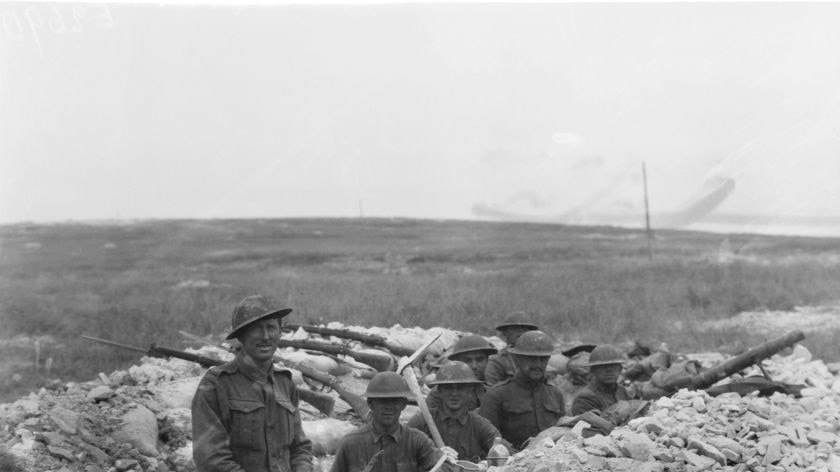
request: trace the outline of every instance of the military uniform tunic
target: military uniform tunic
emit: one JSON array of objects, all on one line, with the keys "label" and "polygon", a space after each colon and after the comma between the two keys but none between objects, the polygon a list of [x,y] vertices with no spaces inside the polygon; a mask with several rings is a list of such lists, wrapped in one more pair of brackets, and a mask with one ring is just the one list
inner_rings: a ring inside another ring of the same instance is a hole
[{"label": "military uniform tunic", "polygon": [[503,438],[510,442],[515,449],[521,449],[527,439],[552,426],[565,414],[565,405],[562,393],[544,380],[535,382],[519,371],[514,377],[490,388],[485,396],[478,413],[489,420],[500,432]]},{"label": "military uniform tunic", "polygon": [[612,388],[610,388],[593,380],[585,387],[579,391],[572,404],[571,409],[571,414],[576,416],[591,410],[603,411],[620,400],[628,400],[633,397],[622,387],[617,385]]},{"label": "military uniform tunic", "polygon": [[[464,410],[455,416],[451,416],[444,412],[442,408],[431,409],[432,416],[445,445],[449,446],[458,453],[458,458],[474,462],[478,462],[485,459],[496,438],[501,436],[496,428],[485,418],[471,411]],[[430,431],[422,415],[418,414],[409,420],[407,425],[422,431],[431,437]]]},{"label": "military uniform tunic", "polygon": [[192,402],[193,455],[197,470],[203,472],[312,472],[311,442],[304,436],[298,407],[298,393],[291,379],[290,371],[283,369],[261,370],[245,362],[243,356],[237,356],[233,361],[210,369],[201,380]]},{"label": "military uniform tunic", "polygon": [[[367,424],[348,434],[339,446],[330,472],[360,472],[364,470],[371,472],[419,472],[429,470],[443,454],[425,434],[418,430],[401,424],[393,434],[383,434],[376,431],[372,424]],[[444,464],[441,471],[454,471],[450,464]]]}]

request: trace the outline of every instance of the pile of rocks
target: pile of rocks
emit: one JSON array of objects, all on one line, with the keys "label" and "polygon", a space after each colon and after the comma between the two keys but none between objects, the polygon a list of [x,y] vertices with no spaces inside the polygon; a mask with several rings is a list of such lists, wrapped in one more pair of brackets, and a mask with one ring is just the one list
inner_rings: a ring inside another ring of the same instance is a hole
[{"label": "pile of rocks", "polygon": [[670,397],[664,397],[654,402],[646,416],[632,420],[626,426],[614,429],[609,436],[598,435],[586,438],[581,435],[586,424],[578,423],[575,428],[556,428],[541,435],[532,446],[512,457],[504,472],[547,471],[677,471],[698,472],[706,470],[746,472],[817,471],[840,471],[840,380],[836,375],[838,371],[811,357],[805,348],[798,346],[791,355],[774,357],[765,362],[765,369],[773,378],[797,381],[809,386],[801,391],[801,399],[775,392],[771,397],[760,397],[755,393],[742,397],[733,392],[711,397],[703,391],[682,390]]},{"label": "pile of rocks", "polygon": [[[190,404],[199,381],[206,369],[195,363],[183,360],[144,357],[139,364],[87,382],[63,384],[59,383],[0,407],[0,454],[0,471],[5,467],[22,471],[99,472],[141,471],[146,472],[190,472],[195,470],[192,460],[191,419]],[[314,452],[320,456],[318,465],[327,468],[341,438],[362,422],[350,412],[351,407],[334,392],[329,392],[335,399],[335,417],[327,417],[312,406],[302,402],[300,408],[305,433],[313,442]],[[431,350],[437,356],[457,339],[459,333],[439,328],[428,330],[395,326],[391,328],[355,329],[361,332],[386,335],[389,339],[409,347],[437,334],[442,334]],[[349,390],[362,394],[371,373],[362,365],[344,370],[341,380]],[[229,360],[234,355],[219,347],[205,346],[185,351],[221,360]],[[310,388],[295,370],[293,377],[299,388]],[[312,356],[308,361],[317,365],[319,360]]]},{"label": "pile of rocks", "polygon": [[[806,385],[800,398],[777,393],[770,397],[729,393],[713,398],[703,392],[683,390],[654,402],[646,415],[612,431],[610,435],[584,438],[581,434],[587,425],[580,423],[573,428],[552,428],[533,441],[530,447],[513,456],[503,471],[692,471],[713,470],[766,472],[789,471],[840,471],[840,381],[835,368],[812,358],[806,349],[798,345],[789,356],[776,356],[764,362],[764,369],[777,381]],[[0,449],[15,461],[20,471],[93,472],[194,472],[189,406],[197,385],[205,369],[196,364],[178,359],[143,358],[141,364],[82,383],[58,384],[0,407]],[[336,414],[329,418],[307,404],[301,403],[303,426],[318,455],[316,466],[327,471],[339,440],[361,422],[334,392],[330,392],[336,399]],[[410,343],[419,343],[442,330],[394,328],[354,328]],[[352,392],[363,393],[368,377],[362,369],[350,368],[340,379]],[[222,360],[230,359],[230,352],[210,346],[188,351]],[[438,356],[457,339],[458,332],[443,331],[445,341],[434,349]],[[298,374],[294,379],[303,388],[309,388]]]}]

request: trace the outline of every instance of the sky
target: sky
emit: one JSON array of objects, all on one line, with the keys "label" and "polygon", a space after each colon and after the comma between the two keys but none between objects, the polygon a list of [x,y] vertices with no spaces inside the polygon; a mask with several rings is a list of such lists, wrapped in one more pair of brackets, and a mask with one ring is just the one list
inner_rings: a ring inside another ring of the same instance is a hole
[{"label": "sky", "polygon": [[339,216],[525,220],[636,225],[644,223],[644,161],[653,224],[709,229],[840,236],[840,3],[481,3],[284,5],[217,4],[0,3],[0,223],[109,219]]}]

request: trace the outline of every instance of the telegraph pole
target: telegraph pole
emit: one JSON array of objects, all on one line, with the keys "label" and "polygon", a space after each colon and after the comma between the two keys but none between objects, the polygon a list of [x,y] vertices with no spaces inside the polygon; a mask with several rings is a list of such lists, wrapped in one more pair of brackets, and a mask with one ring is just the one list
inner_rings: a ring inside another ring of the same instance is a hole
[{"label": "telegraph pole", "polygon": [[648,245],[648,256],[650,261],[652,261],[652,233],[650,223],[649,207],[648,198],[647,178],[646,173],[646,166],[643,160],[642,165],[644,193],[645,217],[646,226],[646,230]]}]

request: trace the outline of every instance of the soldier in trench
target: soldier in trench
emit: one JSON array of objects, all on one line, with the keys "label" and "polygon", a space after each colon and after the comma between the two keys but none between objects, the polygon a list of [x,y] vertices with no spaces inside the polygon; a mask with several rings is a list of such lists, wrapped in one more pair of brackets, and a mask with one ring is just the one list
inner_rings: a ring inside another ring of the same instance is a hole
[{"label": "soldier in trench", "polygon": [[478,412],[498,428],[503,438],[511,443],[515,449],[521,449],[527,439],[556,424],[559,419],[565,415],[565,402],[562,392],[547,382],[546,372],[549,359],[554,349],[552,340],[548,335],[540,331],[528,331],[521,335],[509,352],[516,366],[516,375],[490,388],[485,396]]},{"label": "soldier in trench", "polygon": [[[439,397],[439,405],[429,409],[444,443],[456,451],[460,459],[476,462],[485,459],[496,438],[501,438],[500,433],[487,419],[468,409],[470,400],[475,398],[475,389],[484,385],[475,376],[471,368],[465,363],[458,361],[450,361],[440,368],[435,379],[432,383],[437,389]],[[422,414],[417,414],[408,421],[408,426],[418,429],[429,435],[429,429]]]},{"label": "soldier in trench", "polygon": [[241,350],[233,361],[209,369],[200,382],[192,402],[193,457],[198,471],[205,472],[308,472],[313,471],[311,443],[304,435],[298,406],[299,398],[289,370],[275,367],[273,359],[280,337],[280,320],[290,313],[291,309],[277,309],[269,299],[259,294],[243,299],[234,309],[228,339],[239,339]]},{"label": "soldier in trench", "polygon": [[513,347],[522,334],[529,331],[534,331],[539,329],[536,325],[527,321],[527,315],[522,312],[514,312],[507,315],[504,321],[495,328],[508,343],[508,346],[496,354],[490,356],[485,371],[485,382],[491,386],[513,377],[516,371],[515,364],[509,353],[509,349]]}]

